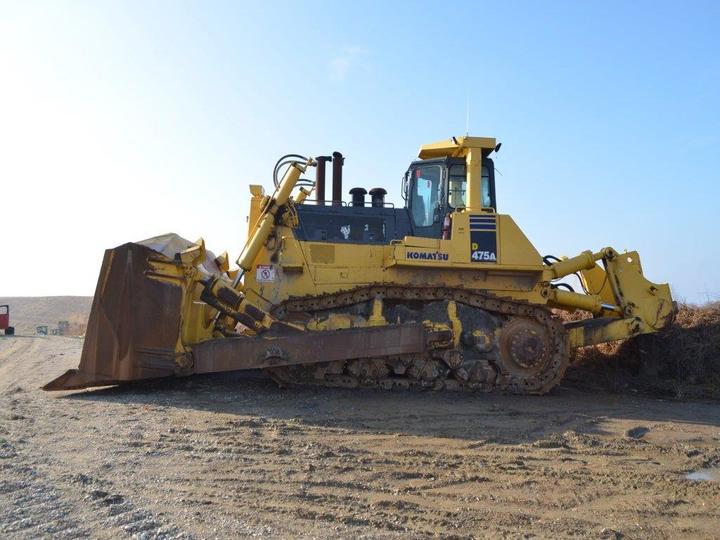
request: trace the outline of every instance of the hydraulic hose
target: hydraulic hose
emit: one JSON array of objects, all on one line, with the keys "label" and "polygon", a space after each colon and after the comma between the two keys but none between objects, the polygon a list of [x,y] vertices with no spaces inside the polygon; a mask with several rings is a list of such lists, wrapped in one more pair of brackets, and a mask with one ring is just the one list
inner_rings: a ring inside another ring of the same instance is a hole
[{"label": "hydraulic hose", "polygon": [[[279,186],[280,182],[278,179],[278,172],[283,166],[287,166],[299,160],[303,163],[307,163],[308,158],[299,154],[286,154],[278,159],[274,167],[273,172],[273,181],[276,188]],[[306,180],[302,182],[307,182],[312,183],[312,182]],[[303,183],[302,185],[308,185]]]}]

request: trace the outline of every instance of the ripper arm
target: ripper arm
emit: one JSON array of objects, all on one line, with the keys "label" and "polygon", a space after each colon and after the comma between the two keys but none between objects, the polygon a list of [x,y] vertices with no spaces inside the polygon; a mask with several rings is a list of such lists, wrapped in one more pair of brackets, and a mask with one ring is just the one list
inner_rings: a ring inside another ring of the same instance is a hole
[{"label": "ripper arm", "polygon": [[[586,251],[575,257],[555,262],[545,272],[545,279],[549,281],[577,273],[586,294],[582,294],[553,287],[548,290],[549,306],[567,310],[582,309],[592,313],[594,318],[565,324],[570,334],[570,346],[583,346],[621,339],[644,333],[650,333],[667,327],[672,323],[676,309],[668,284],[654,284],[644,277],[638,252],[620,253],[609,247],[595,253]],[[602,260],[603,266],[597,265]]]}]

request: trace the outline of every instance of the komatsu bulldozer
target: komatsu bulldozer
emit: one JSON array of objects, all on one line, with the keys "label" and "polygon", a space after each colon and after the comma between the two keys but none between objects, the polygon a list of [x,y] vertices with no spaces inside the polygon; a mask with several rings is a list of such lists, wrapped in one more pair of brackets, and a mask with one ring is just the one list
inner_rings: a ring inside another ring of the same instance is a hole
[{"label": "komatsu bulldozer", "polygon": [[[464,136],[421,146],[418,160],[411,163],[402,181],[403,207],[385,201],[386,189],[354,187],[349,202],[342,201],[343,156],[339,153],[310,159],[293,153],[278,160],[273,173],[274,189],[268,196],[261,185],[250,185],[249,235],[232,271],[227,252],[215,257],[201,239],[193,243],[171,234],[106,250],[91,311],[79,369],[70,370],[45,386],[45,390],[65,390],[118,384],[143,379],[261,368],[282,385],[300,384],[349,387],[416,388],[544,394],[562,380],[572,349],[659,331],[673,323],[675,308],[668,284],[653,284],[644,277],[638,252],[621,253],[609,247],[568,258],[542,257],[510,216],[498,212],[493,158],[500,146],[493,138]],[[569,323],[557,316],[557,310],[588,312],[589,317]],[[333,181],[331,198],[325,199],[326,164],[332,163]],[[574,274],[580,279],[576,289],[558,280]],[[301,177],[311,167],[317,168],[314,181]]]}]

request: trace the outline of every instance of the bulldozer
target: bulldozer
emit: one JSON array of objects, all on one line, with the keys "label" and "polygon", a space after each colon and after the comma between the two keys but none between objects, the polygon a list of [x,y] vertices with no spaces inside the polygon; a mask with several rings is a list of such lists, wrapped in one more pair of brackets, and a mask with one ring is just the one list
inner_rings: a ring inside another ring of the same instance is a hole
[{"label": "bulldozer", "polygon": [[[385,201],[386,189],[351,188],[349,202],[342,201],[344,157],[340,153],[312,158],[290,153],[275,163],[271,195],[260,185],[251,185],[248,238],[232,270],[227,252],[215,256],[201,239],[193,243],[172,233],[106,250],[96,289],[79,366],[45,385],[44,390],[70,390],[165,377],[244,370],[262,370],[282,385],[399,388],[544,394],[561,382],[574,349],[661,331],[672,323],[676,309],[669,286],[646,280],[637,251],[621,253],[610,247],[566,257],[541,256],[510,215],[498,213],[493,159],[501,147],[492,137],[459,136],[422,146],[402,178],[402,207]],[[583,310],[587,317],[569,322],[558,313]],[[326,197],[326,165],[332,164],[332,193]],[[574,275],[579,279],[575,286],[561,280]],[[315,179],[302,177],[315,167]]]}]

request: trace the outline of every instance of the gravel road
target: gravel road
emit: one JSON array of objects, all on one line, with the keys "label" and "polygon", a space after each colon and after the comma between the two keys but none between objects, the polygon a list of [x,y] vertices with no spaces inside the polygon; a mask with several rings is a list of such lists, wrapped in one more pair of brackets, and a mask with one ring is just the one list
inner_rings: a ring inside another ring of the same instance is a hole
[{"label": "gravel road", "polygon": [[257,374],[180,379],[74,393],[43,393],[38,387],[78,363],[82,341],[71,337],[0,337],[0,534],[3,538],[78,537],[198,538],[247,536],[384,538],[389,537],[539,537],[638,538],[717,537],[720,521],[720,482],[687,480],[689,472],[720,467],[720,405],[716,403],[669,402],[633,395],[611,395],[565,386],[545,397],[312,389],[282,389]]}]

